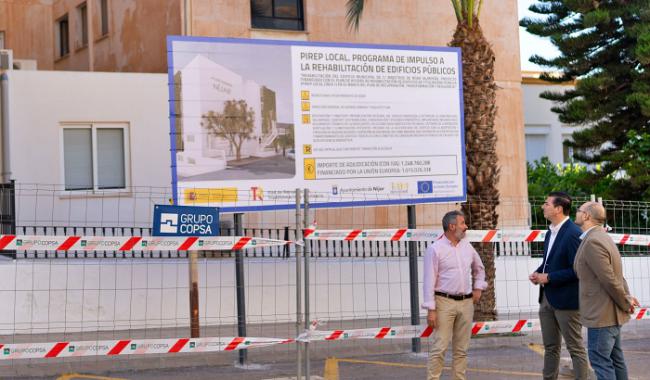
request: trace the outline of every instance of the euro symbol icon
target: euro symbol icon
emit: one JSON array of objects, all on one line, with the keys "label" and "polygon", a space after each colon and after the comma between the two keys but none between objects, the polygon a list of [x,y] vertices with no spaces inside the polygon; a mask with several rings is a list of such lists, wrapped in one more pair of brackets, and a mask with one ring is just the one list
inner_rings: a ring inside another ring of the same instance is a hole
[{"label": "euro symbol icon", "polygon": [[303,168],[304,172],[304,176],[306,180],[312,180],[316,179],[316,162],[314,158],[307,158],[305,159],[304,160],[304,166]]}]

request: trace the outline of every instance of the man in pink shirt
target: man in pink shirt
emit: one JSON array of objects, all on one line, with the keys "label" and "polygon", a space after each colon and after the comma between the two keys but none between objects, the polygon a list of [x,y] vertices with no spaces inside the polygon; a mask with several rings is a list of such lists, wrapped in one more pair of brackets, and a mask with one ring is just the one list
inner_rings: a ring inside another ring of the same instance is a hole
[{"label": "man in pink shirt", "polygon": [[427,322],[434,330],[434,339],[430,352],[430,359],[428,369],[428,380],[439,379],[443,368],[445,353],[451,339],[453,352],[452,379],[464,380],[467,367],[467,352],[470,340],[474,309],[473,303],[478,303],[482,292],[487,286],[484,267],[478,254],[469,242],[464,240],[467,228],[464,214],[458,210],[446,213],[442,220],[444,235],[428,247],[424,258],[423,301],[422,308],[428,309]]}]

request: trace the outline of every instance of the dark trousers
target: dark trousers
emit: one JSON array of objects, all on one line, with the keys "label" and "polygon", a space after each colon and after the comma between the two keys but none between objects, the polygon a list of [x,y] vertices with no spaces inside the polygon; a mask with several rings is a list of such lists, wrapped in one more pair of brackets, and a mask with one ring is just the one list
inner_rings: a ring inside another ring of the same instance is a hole
[{"label": "dark trousers", "polygon": [[543,295],[539,311],[540,322],[542,330],[542,336],[545,350],[543,376],[544,380],[554,380],[558,378],[559,373],[560,357],[562,338],[565,340],[567,349],[571,356],[576,379],[583,380],[589,379],[590,370],[586,351],[582,339],[582,327],[578,310],[559,310],[554,308],[548,302],[545,295]]}]

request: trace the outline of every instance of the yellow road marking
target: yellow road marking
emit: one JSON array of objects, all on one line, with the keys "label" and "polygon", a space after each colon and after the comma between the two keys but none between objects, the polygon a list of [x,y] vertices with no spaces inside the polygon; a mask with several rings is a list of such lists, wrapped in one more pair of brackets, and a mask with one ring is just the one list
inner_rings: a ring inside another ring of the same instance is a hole
[{"label": "yellow road marking", "polygon": [[339,380],[339,375],[338,362],[336,358],[328,358],[325,363],[323,377],[326,380]]},{"label": "yellow road marking", "polygon": [[[330,358],[326,361],[324,377],[327,380],[338,380],[338,362],[357,364],[368,364],[406,368],[427,368],[427,365],[378,361],[372,361],[356,359],[344,359]],[[482,368],[468,368],[467,371],[481,373],[488,373],[505,375],[522,376],[535,377],[539,378],[541,374],[537,373],[520,371],[513,371]],[[443,370],[451,370],[451,367],[443,367]]]},{"label": "yellow road marking", "polygon": [[528,346],[529,349],[538,354],[542,356],[544,356],[544,348],[542,344],[529,343]]},{"label": "yellow road marking", "polygon": [[104,380],[127,380],[127,379],[111,377],[100,376],[92,375],[87,375],[75,373],[71,373],[69,374],[62,374],[59,378],[58,376],[57,380],[62,380],[83,379]]},{"label": "yellow road marking", "polygon": [[339,362],[358,364],[374,364],[378,365],[398,367],[409,368],[426,368],[426,365],[413,364],[378,361],[373,361],[353,359],[335,359]]},{"label": "yellow road marking", "polygon": [[[544,357],[545,353],[544,346],[541,344],[529,343],[527,347],[534,352]],[[561,363],[565,363],[563,364],[568,367],[571,366],[572,368],[572,360],[569,358],[561,357],[560,360]],[[573,377],[566,374],[560,373],[559,376],[561,378],[573,378]]]}]

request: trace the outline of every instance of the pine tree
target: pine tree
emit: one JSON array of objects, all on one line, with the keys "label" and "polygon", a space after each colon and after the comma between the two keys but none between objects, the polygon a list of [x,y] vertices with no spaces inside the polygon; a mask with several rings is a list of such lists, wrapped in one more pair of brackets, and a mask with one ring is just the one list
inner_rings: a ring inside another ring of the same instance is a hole
[{"label": "pine tree", "polygon": [[559,71],[560,75],[545,73],[540,77],[550,82],[577,81],[575,88],[562,92],[544,92],[540,97],[557,102],[552,110],[559,115],[560,122],[567,124],[587,127],[573,133],[572,140],[565,144],[576,148],[575,158],[586,163],[601,163],[602,170],[592,174],[591,181],[602,181],[605,176],[625,174],[616,183],[619,190],[616,194],[620,198],[637,199],[650,196],[647,191],[650,179],[631,178],[640,162],[636,154],[625,148],[631,140],[649,131],[650,109],[650,0],[539,0],[528,9],[543,17],[524,18],[520,23],[529,32],[540,37],[548,37],[561,53],[555,58],[546,58],[536,55],[530,58],[531,62]]}]

